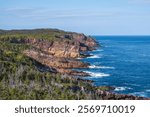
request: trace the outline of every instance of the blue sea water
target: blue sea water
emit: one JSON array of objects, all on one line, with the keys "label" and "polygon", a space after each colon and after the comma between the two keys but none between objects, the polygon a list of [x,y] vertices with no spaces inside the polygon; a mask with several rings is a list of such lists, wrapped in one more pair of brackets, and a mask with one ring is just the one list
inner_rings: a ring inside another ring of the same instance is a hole
[{"label": "blue sea water", "polygon": [[82,60],[91,64],[90,68],[86,69],[84,69],[84,71],[89,73],[92,75],[89,77],[85,77],[88,79],[95,80],[94,84],[97,86],[107,85],[108,86],[115,86],[116,88],[114,92],[126,94],[130,94],[138,96],[150,97],[150,36],[94,36],[95,39],[99,42],[101,46],[97,48],[98,49],[89,53],[93,55],[93,56],[86,58],[82,59]]}]

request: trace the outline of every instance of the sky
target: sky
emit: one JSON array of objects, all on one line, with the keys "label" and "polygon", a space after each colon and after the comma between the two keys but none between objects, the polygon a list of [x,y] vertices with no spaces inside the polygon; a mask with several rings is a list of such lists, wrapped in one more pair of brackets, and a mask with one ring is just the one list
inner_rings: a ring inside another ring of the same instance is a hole
[{"label": "sky", "polygon": [[68,31],[79,32],[84,33],[88,35],[150,35],[150,0],[0,0],[0,29],[23,29],[46,28],[55,28],[64,30]]}]

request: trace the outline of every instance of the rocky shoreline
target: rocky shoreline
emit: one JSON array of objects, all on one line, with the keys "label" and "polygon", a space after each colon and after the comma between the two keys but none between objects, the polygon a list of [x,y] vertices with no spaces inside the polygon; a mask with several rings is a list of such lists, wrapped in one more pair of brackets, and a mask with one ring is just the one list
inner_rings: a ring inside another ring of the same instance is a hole
[{"label": "rocky shoreline", "polygon": [[88,68],[90,64],[86,63],[85,63],[77,59],[77,58],[81,57],[80,58],[86,57],[88,55],[81,53],[84,52],[94,50],[97,45],[98,47],[98,45],[94,39],[90,37],[88,37],[83,34],[71,33],[72,34],[68,34],[58,37],[57,35],[58,40],[56,41],[51,42],[39,39],[30,39],[22,40],[19,42],[17,43],[26,43],[31,45],[34,46],[35,49],[25,50],[23,53],[27,56],[37,61],[42,64],[47,66],[51,68],[56,72],[63,74],[66,74],[76,76],[89,76],[89,74],[84,72],[81,72],[76,70],[72,70],[72,69],[77,68]]},{"label": "rocky shoreline", "polygon": [[[30,44],[36,48],[36,49],[34,50],[25,50],[24,53],[27,56],[37,61],[42,64],[47,66],[52,69],[54,70],[50,72],[57,73],[66,74],[72,76],[70,77],[77,76],[90,76],[90,74],[81,71],[73,70],[71,69],[78,68],[88,68],[90,64],[86,63],[85,63],[77,59],[78,58],[82,58],[88,56],[81,53],[83,52],[90,51],[94,50],[97,46],[99,46],[97,42],[91,37],[88,37],[83,34],[73,33],[69,33],[71,34],[66,34],[62,36],[56,36],[57,39],[58,37],[58,41],[50,42],[43,40],[39,40],[35,39],[31,40],[29,39],[27,40],[23,40],[23,42]],[[96,87],[95,93],[101,97],[105,100],[115,99],[118,100],[123,99],[130,99],[134,100],[141,99],[149,99],[147,98],[129,95],[112,93],[111,91],[115,89],[114,87],[108,86],[99,86],[101,87]],[[76,89],[83,90],[82,88],[80,89],[79,87]],[[40,51],[38,50],[39,51],[35,50],[38,49],[40,49]],[[88,80],[91,82],[93,81]],[[78,80],[80,79],[79,77]]]},{"label": "rocky shoreline", "polygon": [[[73,69],[84,68],[89,68],[90,64],[81,61],[77,58],[83,58],[89,56],[86,52],[89,51],[95,50],[97,46],[100,46],[92,37],[88,36],[86,36],[83,34],[71,32],[65,32],[57,30],[52,30],[55,32],[62,32],[57,34],[56,34],[51,38],[56,38],[53,40],[47,40],[42,38],[24,38],[26,37],[22,38],[19,37],[19,39],[11,37],[8,38],[9,42],[12,43],[23,44],[31,46],[30,48],[25,49],[22,53],[26,56],[37,62],[36,66],[39,71],[46,71],[50,72],[54,74],[59,74],[68,78],[72,80],[75,80],[84,82],[88,84],[89,82],[89,87],[91,88],[86,87],[82,87],[77,85],[75,86],[68,86],[69,90],[78,91],[79,91],[83,92],[92,97],[92,99],[114,100],[129,100],[149,99],[147,98],[129,95],[113,93],[112,92],[115,88],[116,87],[106,86],[101,86],[97,87],[92,85],[93,80],[86,80],[79,78],[85,76],[90,76],[90,74],[81,71],[75,70]],[[26,33],[26,31],[17,31],[17,35],[18,34],[23,32]],[[52,34],[54,33],[50,34],[48,35],[54,35]],[[41,36],[44,33],[42,32]],[[46,34],[50,32],[48,30],[48,32]],[[7,39],[3,41],[7,41]],[[36,32],[38,31],[37,29]],[[29,33],[30,35],[30,30]]]}]

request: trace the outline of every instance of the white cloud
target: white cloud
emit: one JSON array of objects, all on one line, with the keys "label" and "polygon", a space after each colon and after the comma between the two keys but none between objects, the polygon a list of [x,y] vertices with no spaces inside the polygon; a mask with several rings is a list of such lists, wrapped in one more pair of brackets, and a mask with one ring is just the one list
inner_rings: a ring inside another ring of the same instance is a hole
[{"label": "white cloud", "polygon": [[113,14],[105,13],[83,13],[85,14],[79,13],[67,13],[63,12],[60,14],[61,13],[56,13],[54,14],[49,12],[47,15],[47,13],[45,14],[30,14],[22,15],[20,16],[25,18],[32,17],[41,17],[56,18],[71,18],[86,17],[105,17],[110,16]]},{"label": "white cloud", "polygon": [[53,10],[49,9],[37,8],[11,8],[7,9],[0,9],[0,12],[3,12],[3,14],[7,14],[20,18],[38,18],[43,19],[47,18],[51,19],[60,18],[71,18],[88,17],[105,17],[114,16],[116,13],[109,11],[106,12],[102,11],[81,11],[77,9],[75,10]]}]

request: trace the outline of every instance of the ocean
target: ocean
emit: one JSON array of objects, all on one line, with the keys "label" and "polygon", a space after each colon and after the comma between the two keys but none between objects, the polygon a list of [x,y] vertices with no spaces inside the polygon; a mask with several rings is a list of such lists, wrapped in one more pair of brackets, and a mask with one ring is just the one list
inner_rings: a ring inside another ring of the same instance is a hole
[{"label": "ocean", "polygon": [[93,56],[86,58],[85,58],[81,60],[91,64],[90,68],[82,70],[84,71],[91,74],[91,76],[89,77],[85,77],[85,79],[90,79],[94,81],[94,85],[99,86],[115,86],[116,88],[113,92],[124,94],[129,94],[133,95],[146,97],[150,97],[150,36],[93,36],[100,45],[101,46],[96,48],[98,49],[88,53],[92,55]]}]

